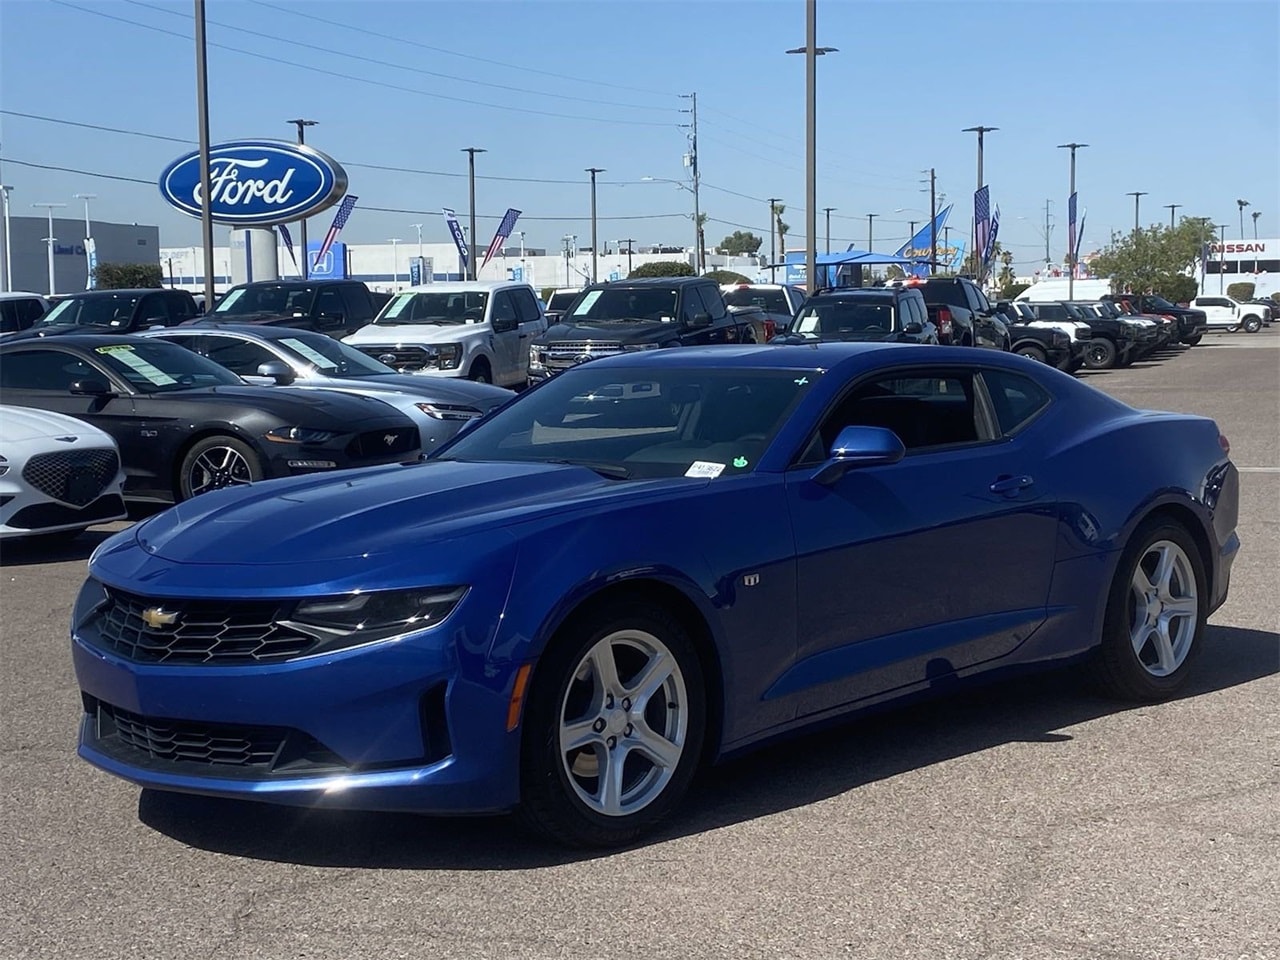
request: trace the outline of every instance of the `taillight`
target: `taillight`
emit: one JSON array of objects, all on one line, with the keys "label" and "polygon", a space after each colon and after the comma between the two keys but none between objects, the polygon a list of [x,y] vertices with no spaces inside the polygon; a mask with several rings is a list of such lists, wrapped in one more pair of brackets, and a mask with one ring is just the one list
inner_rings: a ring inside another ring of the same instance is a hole
[{"label": "taillight", "polygon": [[952,336],[952,315],[947,307],[939,307],[937,311],[937,316],[939,332],[939,340],[943,343],[949,343]]},{"label": "taillight", "polygon": [[764,322],[764,329],[766,342],[774,337],[776,332],[776,324],[774,321],[766,319]]},{"label": "taillight", "polygon": [[1229,440],[1225,435],[1220,433],[1218,438],[1219,444],[1224,454],[1229,456],[1230,452],[1230,444]]}]

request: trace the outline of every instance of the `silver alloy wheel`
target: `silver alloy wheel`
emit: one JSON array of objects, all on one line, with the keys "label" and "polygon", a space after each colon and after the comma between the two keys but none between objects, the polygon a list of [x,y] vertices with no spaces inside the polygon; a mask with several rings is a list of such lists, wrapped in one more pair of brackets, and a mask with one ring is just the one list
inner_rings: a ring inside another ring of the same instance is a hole
[{"label": "silver alloy wheel", "polygon": [[188,474],[188,485],[193,496],[225,487],[250,483],[253,479],[251,467],[243,455],[230,446],[215,446],[204,450],[193,462]]},{"label": "silver alloy wheel", "polygon": [[684,676],[674,655],[658,638],[643,630],[623,629],[604,637],[588,650],[576,668],[562,702],[559,717],[559,751],[563,768],[577,797],[596,813],[612,817],[628,816],[643,809],[659,797],[670,782],[683,755],[688,731],[690,706]]},{"label": "silver alloy wheel", "polygon": [[1189,557],[1179,545],[1169,540],[1159,540],[1149,545],[1133,571],[1130,588],[1130,642],[1139,662],[1148,673],[1156,677],[1168,677],[1182,665],[1191,649],[1198,625],[1199,611],[1195,573]]}]

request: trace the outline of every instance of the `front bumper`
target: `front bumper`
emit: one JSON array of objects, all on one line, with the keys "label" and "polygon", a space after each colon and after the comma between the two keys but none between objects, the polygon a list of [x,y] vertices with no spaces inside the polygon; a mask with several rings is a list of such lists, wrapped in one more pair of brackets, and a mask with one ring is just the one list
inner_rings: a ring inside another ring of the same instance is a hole
[{"label": "front bumper", "polygon": [[323,805],[355,809],[441,813],[478,813],[510,810],[518,801],[518,732],[508,734],[505,722],[517,665],[469,664],[455,651],[467,648],[464,605],[439,627],[399,640],[275,663],[228,666],[171,666],[125,660],[73,630],[73,662],[86,707],[80,726],[79,755],[101,769],[147,788],[304,806]]}]

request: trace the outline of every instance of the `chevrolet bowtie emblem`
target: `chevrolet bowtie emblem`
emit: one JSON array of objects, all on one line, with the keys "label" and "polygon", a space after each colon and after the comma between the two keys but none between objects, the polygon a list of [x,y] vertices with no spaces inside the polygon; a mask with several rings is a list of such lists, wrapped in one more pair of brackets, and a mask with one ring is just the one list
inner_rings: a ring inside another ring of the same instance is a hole
[{"label": "chevrolet bowtie emblem", "polygon": [[172,625],[177,622],[178,614],[169,612],[160,607],[152,607],[144,610],[141,615],[142,618],[147,625],[153,629],[157,629],[163,626]]}]

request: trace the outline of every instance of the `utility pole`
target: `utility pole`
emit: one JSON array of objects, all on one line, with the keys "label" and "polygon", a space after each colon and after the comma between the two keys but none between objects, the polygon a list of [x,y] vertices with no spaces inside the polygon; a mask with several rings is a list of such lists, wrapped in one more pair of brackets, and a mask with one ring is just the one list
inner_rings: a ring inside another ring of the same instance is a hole
[{"label": "utility pole", "polygon": [[1240,218],[1240,238],[1243,243],[1244,240],[1243,211],[1245,207],[1250,205],[1249,201],[1241,199],[1236,200]]},{"label": "utility pole", "polygon": [[1220,237],[1219,265],[1220,295],[1224,292],[1225,258],[1225,231],[1228,224],[1216,224]]},{"label": "utility pole", "polygon": [[1133,196],[1135,205],[1134,231],[1135,235],[1140,229],[1140,213],[1139,211],[1140,197],[1148,194],[1147,192],[1139,191],[1126,192],[1126,196]]},{"label": "utility pole", "polygon": [[1175,228],[1175,211],[1183,205],[1180,204],[1172,203],[1163,206],[1170,210],[1170,228],[1171,230]]},{"label": "utility pole", "polygon": [[0,286],[0,291],[9,293],[13,289],[11,248],[12,244],[12,238],[10,218],[10,194],[13,188],[10,184],[0,184],[0,204],[2,208],[4,250],[3,273],[3,282]]},{"label": "utility pole", "polygon": [[938,270],[937,256],[937,223],[936,172],[934,168],[930,168],[930,233],[930,275]]},{"label": "utility pole", "polygon": [[1051,262],[1051,255],[1050,242],[1052,227],[1050,220],[1050,210],[1051,200],[1046,198],[1045,205],[1045,226],[1044,230],[1045,250],[1045,260],[1046,268]]},{"label": "utility pole", "polygon": [[628,269],[628,276],[632,271],[632,265],[633,247],[634,239],[629,238],[624,241],[619,241],[627,243]]},{"label": "utility pole", "polygon": [[867,213],[868,227],[868,253],[873,252],[873,219],[880,215],[876,213]]},{"label": "utility pole", "polygon": [[770,207],[769,226],[770,248],[770,270],[771,282],[776,282],[776,224],[777,218],[776,205],[782,198],[767,198]]},{"label": "utility pole", "polygon": [[691,104],[690,169],[692,178],[694,206],[695,246],[695,269],[699,276],[705,272],[705,261],[702,218],[700,208],[700,178],[697,135],[697,93],[688,94]]},{"label": "utility pole", "polygon": [[477,279],[476,256],[476,222],[475,199],[475,154],[487,152],[485,148],[468,147],[461,148],[460,152],[467,152],[469,159],[469,216],[470,232],[469,249],[470,253],[467,266],[467,279],[473,281]]},{"label": "utility pole", "polygon": [[[974,127],[964,128],[963,132],[975,132],[977,136],[977,180],[976,191],[981,191],[984,185],[984,137],[986,132],[993,132],[1000,128],[979,125]],[[982,265],[979,261],[983,251],[979,248],[978,221],[975,208],[973,231],[973,247],[972,252],[973,262],[978,265],[977,273],[981,279],[983,272]]]},{"label": "utility pole", "polygon": [[591,185],[590,204],[591,242],[592,250],[592,266],[591,279],[593,284],[598,281],[597,221],[596,184],[596,177],[598,173],[605,172],[603,168],[585,168],[585,172],[589,172]]},{"label": "utility pole", "polygon": [[66,203],[32,203],[32,208],[46,208],[48,220],[48,235],[45,239],[47,247],[48,291],[50,297],[56,293],[55,278],[54,244],[56,239],[54,235],[53,213],[54,209],[67,207]]},{"label": "utility pole", "polygon": [[[1073,142],[1065,144],[1059,144],[1058,149],[1070,149],[1069,202],[1075,197],[1076,153],[1078,149],[1085,148],[1088,144]],[[1075,249],[1070,249],[1067,256],[1068,274],[1068,300],[1074,300]],[[1075,241],[1075,220],[1072,216],[1069,231],[1069,248]]]},{"label": "utility pole", "polygon": [[817,279],[816,253],[817,249],[816,118],[816,72],[817,57],[838,51],[835,47],[817,47],[817,0],[806,0],[806,39],[804,47],[789,49],[786,54],[803,54],[805,59],[806,123],[806,189],[805,212],[806,229],[805,272],[807,289],[811,294],[822,286]]},{"label": "utility pole", "polygon": [[[302,257],[302,279],[309,279],[310,268],[308,248],[307,222],[305,217],[299,220],[299,234]],[[305,128],[316,125],[318,121],[300,118],[285,121],[296,126],[297,131],[297,142],[300,146],[305,144]]]},{"label": "utility pole", "polygon": [[822,208],[825,215],[825,249],[828,255],[831,251],[831,238],[830,219],[832,211],[838,209],[833,207]]},{"label": "utility pole", "polygon": [[214,273],[213,221],[210,202],[212,189],[208,103],[207,45],[206,41],[205,0],[194,0],[197,88],[197,110],[201,188],[201,227],[203,250],[204,290],[205,297],[203,309],[210,312],[215,302]]}]

